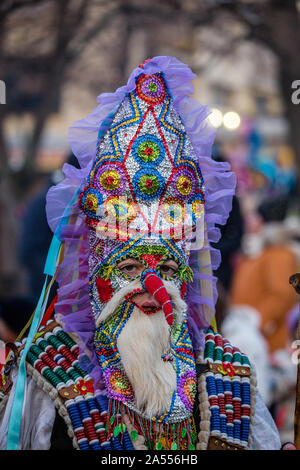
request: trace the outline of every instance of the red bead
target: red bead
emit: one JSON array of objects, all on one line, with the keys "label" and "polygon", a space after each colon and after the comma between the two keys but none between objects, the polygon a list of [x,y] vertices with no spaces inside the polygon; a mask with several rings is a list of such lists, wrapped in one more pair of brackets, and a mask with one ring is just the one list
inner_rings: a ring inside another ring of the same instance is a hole
[{"label": "red bead", "polygon": [[48,353],[43,353],[43,355],[41,355],[41,358],[43,362],[53,370],[57,365],[57,364],[51,357],[46,354]]},{"label": "red bead", "polygon": [[37,371],[41,373],[42,369],[46,366],[45,365],[40,359],[35,363],[35,367]]},{"label": "red bead", "polygon": [[75,430],[74,433],[77,440],[79,440],[85,438],[86,438],[86,436],[84,430]]}]

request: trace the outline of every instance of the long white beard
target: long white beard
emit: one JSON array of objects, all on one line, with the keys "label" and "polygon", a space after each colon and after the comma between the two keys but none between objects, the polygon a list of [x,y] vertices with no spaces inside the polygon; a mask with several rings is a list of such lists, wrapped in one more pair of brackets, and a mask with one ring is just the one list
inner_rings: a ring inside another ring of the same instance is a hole
[{"label": "long white beard", "polygon": [[168,350],[170,344],[169,329],[163,311],[150,315],[145,314],[135,306],[130,317],[119,336],[117,342],[118,349],[120,353],[124,368],[134,390],[137,408],[148,417],[151,417],[166,411],[170,405],[173,392],[176,388],[176,374],[171,362],[164,362],[160,356]]},{"label": "long white beard", "polygon": [[[150,418],[167,410],[170,405],[172,394],[176,388],[176,374],[171,362],[164,362],[161,357],[168,349],[170,345],[169,328],[162,310],[148,316],[135,306],[129,319],[118,337],[117,344],[124,368],[134,390],[137,408]],[[96,323],[98,325],[108,319],[124,301],[125,297],[135,289],[142,288],[140,280],[135,280],[119,290],[106,305]],[[174,323],[180,323],[187,306],[181,296],[178,288],[171,281],[163,280],[174,306]]]}]

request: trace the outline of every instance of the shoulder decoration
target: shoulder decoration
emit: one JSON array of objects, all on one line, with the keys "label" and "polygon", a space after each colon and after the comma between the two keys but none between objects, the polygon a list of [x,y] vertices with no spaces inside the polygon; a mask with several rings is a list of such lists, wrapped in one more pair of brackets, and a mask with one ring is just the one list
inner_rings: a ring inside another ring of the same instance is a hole
[{"label": "shoulder decoration", "polygon": [[[108,436],[108,422],[107,418],[108,402],[107,397],[99,391],[95,391],[93,382],[89,375],[78,365],[79,348],[69,334],[64,331],[56,321],[50,321],[36,336],[27,355],[27,371],[44,391],[48,393],[53,400],[59,413],[63,417],[68,429],[68,434],[73,441],[73,446],[80,450],[130,450],[134,448],[126,426],[116,428],[113,435]],[[19,352],[22,354],[22,345]]]},{"label": "shoulder decoration", "polygon": [[202,372],[199,376],[198,383],[200,410],[200,418],[199,449],[226,450],[249,449],[251,441],[251,428],[255,408],[256,386],[255,372],[251,367],[248,357],[237,348],[232,346],[229,342],[220,335],[209,329],[206,335],[204,354],[198,356],[197,364],[202,366]]}]

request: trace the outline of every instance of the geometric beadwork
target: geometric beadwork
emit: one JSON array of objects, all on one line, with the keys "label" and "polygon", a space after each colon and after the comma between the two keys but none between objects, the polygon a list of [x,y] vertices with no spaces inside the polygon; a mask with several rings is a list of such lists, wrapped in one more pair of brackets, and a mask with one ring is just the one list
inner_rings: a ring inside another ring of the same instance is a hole
[{"label": "geometric beadwork", "polygon": [[206,386],[210,410],[210,435],[217,437],[231,444],[245,448],[249,447],[251,409],[250,376],[251,372],[249,358],[237,348],[232,346],[229,342],[220,335],[209,329],[205,338],[204,363],[208,363],[209,369],[205,374]]},{"label": "geometric beadwork", "polygon": [[63,402],[70,419],[76,445],[81,450],[133,450],[133,445],[126,427],[122,427],[120,434],[107,435],[108,415],[108,401],[107,397],[95,392],[93,382],[88,374],[78,364],[79,347],[67,333],[54,321],[50,320],[45,328],[33,342],[27,355],[26,360],[41,376],[57,390],[61,401]]},{"label": "geometric beadwork", "polygon": [[[124,368],[117,344],[118,337],[131,315],[133,310],[133,304],[125,301],[119,310],[98,326],[95,332],[95,343],[96,351],[102,370],[105,381],[108,394],[112,399],[123,403],[129,408],[143,415],[143,413],[137,408],[133,390],[127,377]],[[189,419],[192,413],[196,391],[196,383],[195,362],[192,348],[192,344],[188,332],[186,322],[177,325],[172,332],[170,353],[176,376],[177,386],[172,395],[169,406],[164,412],[159,415],[152,416],[152,422],[163,423],[176,423],[186,419]]]},{"label": "geometric beadwork", "polygon": [[[198,219],[203,216],[204,192],[203,180],[196,156],[182,120],[175,107],[173,99],[162,72],[150,75],[140,74],[136,80],[136,88],[125,96],[114,116],[110,127],[98,141],[96,158],[88,178],[87,185],[84,190],[80,206],[84,213],[89,226],[95,229],[100,221],[107,215],[107,211],[101,211],[101,204],[105,207],[107,199],[115,196],[128,198],[128,204],[134,207],[131,211],[127,208],[127,213],[135,215],[126,219],[129,228],[128,240],[136,228],[142,234],[168,233],[170,237],[178,238],[179,229],[175,234],[169,227],[186,225],[192,227]],[[191,210],[184,210],[185,217],[168,215],[163,209],[171,199],[174,208],[181,205],[191,206]],[[120,229],[118,225],[109,231],[118,233]],[[188,232],[180,231],[182,241]],[[93,188],[97,193],[91,193]],[[97,195],[102,195],[103,201]]]}]

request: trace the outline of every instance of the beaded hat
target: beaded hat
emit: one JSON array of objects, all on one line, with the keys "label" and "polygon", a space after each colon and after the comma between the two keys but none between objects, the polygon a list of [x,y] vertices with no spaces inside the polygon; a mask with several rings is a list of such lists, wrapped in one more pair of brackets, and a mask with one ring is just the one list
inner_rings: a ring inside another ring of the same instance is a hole
[{"label": "beaded hat", "polygon": [[186,240],[197,220],[204,216],[204,188],[203,179],[194,150],[181,118],[174,105],[174,100],[163,72],[149,74],[141,73],[136,79],[136,86],[131,92],[126,94],[115,113],[111,123],[104,135],[100,127],[97,145],[96,157],[88,177],[87,184],[80,196],[80,206],[90,228],[96,231],[99,239],[110,240],[102,245],[103,259],[119,242],[125,243],[137,236],[142,240],[166,238],[175,242],[185,254],[187,245]]},{"label": "beaded hat", "polygon": [[[215,132],[207,122],[209,108],[200,105],[188,95],[194,93],[191,81],[195,76],[187,66],[173,57],[157,57],[146,61],[133,71],[126,86],[119,88],[115,93],[103,94],[98,98],[99,106],[86,118],[73,124],[70,130],[70,144],[81,166],[79,170],[65,163],[63,170],[66,177],[64,181],[49,191],[47,198],[47,217],[52,230],[59,228],[59,237],[64,243],[64,260],[57,269],[56,278],[60,284],[56,313],[61,316],[65,329],[78,333],[83,362],[96,381],[101,379],[93,344],[95,322],[101,313],[101,305],[95,305],[94,299],[103,289],[103,285],[97,286],[97,278],[108,279],[115,262],[131,252],[134,247],[153,246],[164,248],[176,259],[190,282],[187,288],[188,312],[188,325],[194,349],[200,348],[203,343],[203,330],[209,326],[213,317],[216,298],[215,278],[212,273],[219,263],[219,253],[210,246],[210,242],[218,240],[219,230],[214,224],[224,224],[228,216],[236,180],[228,164],[213,161],[210,154]],[[66,216],[70,216],[67,223],[63,223]],[[119,287],[114,285],[111,290],[116,291]],[[193,276],[187,274],[190,270]]]}]

